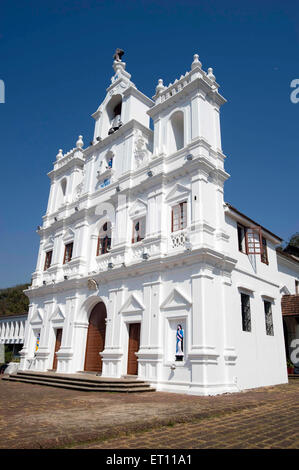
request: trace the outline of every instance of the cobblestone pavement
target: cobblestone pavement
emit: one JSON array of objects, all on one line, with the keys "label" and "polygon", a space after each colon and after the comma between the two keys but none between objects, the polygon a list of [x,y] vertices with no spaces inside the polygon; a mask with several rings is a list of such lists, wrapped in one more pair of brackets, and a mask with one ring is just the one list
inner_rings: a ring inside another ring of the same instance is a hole
[{"label": "cobblestone pavement", "polygon": [[299,434],[298,415],[299,407],[285,410],[284,405],[265,405],[252,409],[241,411],[220,417],[205,419],[192,423],[177,424],[173,426],[165,426],[147,432],[143,432],[88,445],[75,446],[79,449],[186,449],[293,449],[299,449]]},{"label": "cobblestone pavement", "polygon": [[168,393],[156,392],[124,394],[120,393],[100,393],[73,391],[28,384],[0,381],[0,448],[50,448],[61,447],[86,448],[177,448],[179,442],[179,448],[221,448],[230,447],[235,448],[274,447],[293,448],[299,445],[298,395],[299,389],[299,380],[294,380],[289,384],[252,390],[235,394],[228,394],[211,397],[200,397]]}]

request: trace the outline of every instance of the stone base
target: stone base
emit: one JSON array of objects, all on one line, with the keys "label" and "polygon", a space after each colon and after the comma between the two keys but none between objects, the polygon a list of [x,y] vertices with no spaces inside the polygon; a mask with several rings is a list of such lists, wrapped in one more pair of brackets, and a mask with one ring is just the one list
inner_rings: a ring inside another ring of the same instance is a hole
[{"label": "stone base", "polygon": [[17,372],[20,366],[20,363],[16,362],[10,362],[4,372],[5,375],[15,373]]}]

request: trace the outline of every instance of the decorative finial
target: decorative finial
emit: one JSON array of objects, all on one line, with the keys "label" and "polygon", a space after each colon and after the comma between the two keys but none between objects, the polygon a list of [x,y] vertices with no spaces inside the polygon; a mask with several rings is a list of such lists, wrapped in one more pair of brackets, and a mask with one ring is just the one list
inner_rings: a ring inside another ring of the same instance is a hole
[{"label": "decorative finial", "polygon": [[211,68],[208,68],[208,73],[207,75],[209,79],[210,77],[210,80],[215,81],[215,79],[216,79],[214,74],[213,73],[213,68],[209,67]]},{"label": "decorative finial", "polygon": [[156,94],[158,94],[165,88],[163,84],[163,79],[159,79],[158,82],[158,84],[156,88]]},{"label": "decorative finial", "polygon": [[117,61],[121,62],[122,61],[122,57],[124,54],[124,50],[117,48],[114,55],[113,54],[113,58],[116,62]]},{"label": "decorative finial", "polygon": [[58,160],[63,157],[62,149],[59,149],[59,151],[56,157],[57,161]]},{"label": "decorative finial", "polygon": [[193,59],[194,59],[192,64],[191,67],[192,69],[196,67],[200,67],[200,68],[202,67],[202,63],[199,60],[199,56],[198,54],[194,54]]},{"label": "decorative finial", "polygon": [[76,143],[76,147],[80,149],[83,147],[84,143],[82,139],[82,135],[79,135],[78,139]]}]

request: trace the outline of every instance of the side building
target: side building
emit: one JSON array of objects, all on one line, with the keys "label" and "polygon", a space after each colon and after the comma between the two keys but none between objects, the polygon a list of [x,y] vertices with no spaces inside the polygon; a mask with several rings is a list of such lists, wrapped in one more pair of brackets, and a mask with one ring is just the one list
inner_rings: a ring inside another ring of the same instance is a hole
[{"label": "side building", "polygon": [[12,358],[17,357],[24,344],[25,328],[27,320],[27,313],[23,313],[25,314],[18,315],[0,316],[0,364],[4,364],[6,362],[5,358],[6,354],[5,353],[9,351]]}]

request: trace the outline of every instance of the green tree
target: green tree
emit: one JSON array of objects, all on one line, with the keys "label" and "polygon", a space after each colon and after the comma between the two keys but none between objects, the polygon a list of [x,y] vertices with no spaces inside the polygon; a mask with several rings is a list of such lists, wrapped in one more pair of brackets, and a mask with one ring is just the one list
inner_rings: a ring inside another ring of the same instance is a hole
[{"label": "green tree", "polygon": [[24,284],[4,289],[0,289],[0,316],[12,315],[16,315],[21,314],[28,312],[29,299],[27,297],[24,293],[23,290],[27,289],[30,284]]},{"label": "green tree", "polygon": [[296,256],[299,256],[299,232],[297,232],[291,236],[289,241],[287,245],[284,249],[285,252],[292,254]]}]

